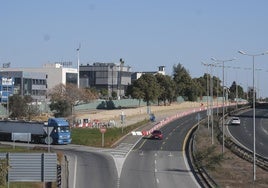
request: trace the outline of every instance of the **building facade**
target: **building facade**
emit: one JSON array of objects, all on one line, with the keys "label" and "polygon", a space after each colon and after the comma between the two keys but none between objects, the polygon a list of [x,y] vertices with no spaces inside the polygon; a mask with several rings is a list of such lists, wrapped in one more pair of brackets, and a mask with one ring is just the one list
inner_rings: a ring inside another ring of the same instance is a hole
[{"label": "building facade", "polygon": [[0,77],[10,78],[14,78],[14,94],[19,94],[23,96],[27,95],[31,95],[32,98],[36,101],[43,101],[47,99],[47,91],[53,89],[56,85],[60,84],[64,84],[71,83],[77,85],[77,69],[75,68],[64,67],[64,66],[58,63],[53,63],[51,64],[45,64],[40,68],[13,68],[9,67],[1,69],[0,73]]},{"label": "building facade", "polygon": [[49,64],[44,64],[43,67],[39,68],[4,68],[3,71],[19,71],[31,73],[44,74],[46,75],[46,78],[47,90],[53,89],[56,85],[60,84],[64,84],[65,85],[68,83],[77,84],[77,69],[75,68],[64,67],[62,64],[58,63],[47,63]]},{"label": "building facade", "polygon": [[12,94],[17,94],[22,96],[29,95],[36,101],[41,101],[46,99],[47,85],[46,78],[46,74],[42,73],[37,73],[21,71],[1,71],[0,74],[0,79],[1,81],[0,86],[1,98],[1,102],[7,102],[9,96],[14,95]]},{"label": "building facade", "polygon": [[158,69],[158,71],[144,72],[133,72],[131,75],[131,82],[132,82],[138,79],[144,74],[151,74],[155,75],[156,74],[160,74],[164,75],[166,74],[165,71],[165,66],[159,66]]},{"label": "building facade", "polygon": [[1,104],[5,103],[6,105],[8,101],[8,97],[14,93],[14,79],[9,77],[10,78],[6,77],[1,77],[0,75],[0,98],[1,96],[0,100]]},{"label": "building facade", "polygon": [[125,65],[121,62],[120,64],[110,63],[93,63],[93,65],[88,64],[86,65],[80,65],[79,67],[80,83],[80,87],[83,88],[87,87],[90,88],[94,88],[98,90],[105,89],[107,89],[109,97],[111,97],[114,92],[116,93],[118,98],[125,96],[125,92],[128,85],[131,84],[131,76],[130,67]]}]

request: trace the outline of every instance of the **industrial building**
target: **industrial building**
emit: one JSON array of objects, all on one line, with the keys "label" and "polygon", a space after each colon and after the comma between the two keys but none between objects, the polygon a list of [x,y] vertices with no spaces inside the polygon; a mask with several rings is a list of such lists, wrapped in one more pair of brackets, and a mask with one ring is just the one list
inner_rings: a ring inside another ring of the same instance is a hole
[{"label": "industrial building", "polygon": [[118,99],[119,99],[125,96],[125,92],[128,86],[132,81],[137,79],[143,74],[147,73],[151,74],[155,74],[159,73],[165,75],[165,71],[164,66],[159,66],[158,71],[150,72],[139,72],[131,73],[131,66],[126,66],[121,58],[119,63],[102,63],[98,62],[91,64],[93,65],[88,64],[84,65],[80,63],[79,69],[75,68],[71,68],[71,62],[53,63],[44,64],[42,68],[23,68],[25,67],[17,68],[5,67],[1,68],[0,77],[3,78],[10,78],[14,79],[11,86],[0,85],[0,91],[2,91],[0,100],[4,101],[7,95],[6,88],[10,89],[9,95],[14,94],[27,95],[31,95],[34,100],[39,101],[44,101],[47,97],[47,91],[53,89],[56,85],[61,84],[65,85],[69,83],[78,85],[78,80],[77,78],[79,74],[79,88],[94,88],[97,90],[107,89],[108,93],[108,97],[112,97],[115,93]]},{"label": "industrial building", "polygon": [[80,83],[80,87],[83,88],[94,88],[98,90],[105,89],[107,89],[109,97],[112,96],[112,93],[116,93],[118,98],[125,96],[125,93],[127,86],[131,84],[131,77],[130,66],[125,66],[123,62],[119,63],[121,64],[111,63],[93,63],[91,66],[90,64],[84,65],[80,65],[79,67]]},{"label": "industrial building", "polygon": [[46,74],[42,73],[38,73],[22,71],[7,71],[5,70],[0,72],[0,81],[1,79],[0,88],[0,92],[1,94],[0,99],[1,103],[7,103],[8,99],[8,97],[14,94],[17,94],[22,96],[29,95],[36,101],[41,101],[46,99],[47,86],[46,81]]}]

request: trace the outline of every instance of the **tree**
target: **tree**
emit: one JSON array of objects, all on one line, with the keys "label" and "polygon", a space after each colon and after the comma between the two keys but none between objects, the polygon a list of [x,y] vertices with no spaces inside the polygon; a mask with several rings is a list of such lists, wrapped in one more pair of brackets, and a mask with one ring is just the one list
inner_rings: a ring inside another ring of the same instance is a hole
[{"label": "tree", "polygon": [[80,101],[83,101],[85,103],[91,102],[91,101],[96,99],[100,97],[99,96],[98,91],[94,88],[81,88],[79,89],[81,92],[81,97]]},{"label": "tree", "polygon": [[206,95],[206,87],[204,87],[205,83],[204,85],[204,81],[203,77],[199,77],[201,78],[195,78],[192,80],[196,91],[196,95],[200,97],[200,98],[205,95]]},{"label": "tree", "polygon": [[161,93],[160,86],[157,82],[157,80],[155,76],[151,74],[143,74],[141,77],[133,82],[133,86],[130,88],[128,88],[132,90],[130,91],[129,91],[132,97],[138,99],[143,99],[147,104],[148,107],[150,105],[150,101],[156,101],[160,95]]},{"label": "tree", "polygon": [[54,116],[57,117],[66,117],[70,115],[71,115],[72,111],[72,107],[71,104],[66,101],[67,100],[61,99],[57,99],[59,100],[52,100],[50,105],[49,105],[51,110],[54,111]]},{"label": "tree", "polygon": [[234,81],[233,82],[229,90],[230,90],[230,92],[229,96],[231,100],[234,100],[236,97],[236,91],[237,89],[237,94],[238,98],[244,98],[244,93],[243,88]]},{"label": "tree", "polygon": [[187,70],[179,63],[178,65],[174,65],[173,68],[173,80],[175,81],[176,85],[176,95],[184,97],[184,98],[193,101],[191,100],[195,100],[196,96],[196,93],[194,93],[193,86],[192,78],[191,77]]},{"label": "tree", "polygon": [[14,118],[18,118],[19,119],[27,116],[27,112],[28,106],[27,108],[27,103],[29,100],[29,98],[28,97],[26,101],[24,97],[20,95],[14,94],[14,95],[9,97],[9,107],[10,113],[11,111],[10,117]]},{"label": "tree", "polygon": [[116,99],[117,95],[117,93],[118,92],[114,91],[110,94],[112,95],[112,99]]},{"label": "tree", "polygon": [[50,109],[55,111],[55,116],[61,116],[65,117],[72,114],[73,108],[75,105],[95,99],[96,99],[97,96],[88,89],[80,88],[78,89],[76,85],[72,84],[68,84],[64,85],[65,84],[60,84],[55,86],[52,90],[50,90],[48,94],[51,99]]},{"label": "tree", "polygon": [[100,90],[101,97],[104,98],[108,99],[109,95],[108,97],[108,90],[103,88],[103,89]]},{"label": "tree", "polygon": [[[192,79],[199,84],[198,88],[199,86],[198,95],[199,96],[205,96],[210,95],[210,88],[211,78],[209,74],[205,73],[202,77]],[[222,87],[220,87],[221,80],[218,77],[214,76],[212,77],[213,85],[213,96],[217,96],[222,94]],[[207,87],[209,86],[208,90],[209,92],[208,94],[207,91]]]},{"label": "tree", "polygon": [[157,99],[164,102],[164,104],[165,106],[167,101],[170,105],[173,100],[174,100],[175,96],[175,88],[176,86],[174,81],[171,77],[167,75],[157,74],[156,77],[157,81],[160,85],[161,92],[159,98]]},{"label": "tree", "polygon": [[144,98],[144,94],[141,90],[140,91],[138,87],[134,87],[134,85],[136,82],[132,83],[134,84],[129,85],[128,86],[126,91],[126,95],[139,100],[139,107],[140,105],[141,100]]},{"label": "tree", "polygon": [[39,106],[38,108],[37,104],[28,103],[27,108],[27,114],[26,112],[28,120],[31,121],[34,116],[38,116],[40,113]]}]

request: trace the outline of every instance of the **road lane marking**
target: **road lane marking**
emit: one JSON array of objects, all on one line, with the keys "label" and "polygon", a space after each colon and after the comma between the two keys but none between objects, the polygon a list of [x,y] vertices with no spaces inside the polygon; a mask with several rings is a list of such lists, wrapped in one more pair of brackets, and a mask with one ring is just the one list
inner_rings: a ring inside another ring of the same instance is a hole
[{"label": "road lane marking", "polygon": [[146,141],[145,139],[141,144],[139,148],[140,150],[142,148]]},{"label": "road lane marking", "polygon": [[75,158],[74,171],[74,175],[73,184],[73,188],[76,188],[76,184],[77,170],[77,157],[75,154]]},{"label": "road lane marking", "polygon": [[[186,142],[189,138],[190,134],[194,128],[198,126],[198,124],[195,124],[187,133],[184,139],[182,149],[182,155],[184,160],[185,166],[186,164],[186,169],[190,171],[191,170],[188,163],[185,152]],[[193,181],[194,181],[198,188],[200,187],[199,183],[198,183],[193,174],[194,173],[189,173],[189,174],[191,177]]]}]

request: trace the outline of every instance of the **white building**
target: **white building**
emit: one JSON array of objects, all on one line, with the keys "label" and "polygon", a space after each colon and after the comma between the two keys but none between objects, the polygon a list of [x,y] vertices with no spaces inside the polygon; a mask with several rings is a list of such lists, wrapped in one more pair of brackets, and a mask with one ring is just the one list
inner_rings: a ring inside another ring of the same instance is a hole
[{"label": "white building", "polygon": [[63,84],[65,85],[68,83],[77,84],[77,68],[64,67],[64,66],[59,63],[47,63],[49,64],[44,64],[43,67],[39,68],[26,68],[22,67],[18,68],[2,68],[2,71],[21,71],[39,73],[45,73],[47,78],[47,89],[49,90],[59,84]]}]

